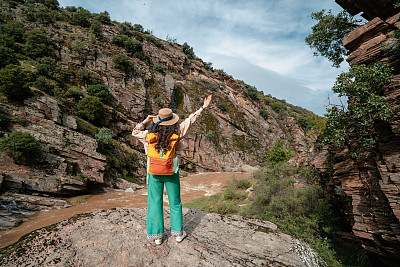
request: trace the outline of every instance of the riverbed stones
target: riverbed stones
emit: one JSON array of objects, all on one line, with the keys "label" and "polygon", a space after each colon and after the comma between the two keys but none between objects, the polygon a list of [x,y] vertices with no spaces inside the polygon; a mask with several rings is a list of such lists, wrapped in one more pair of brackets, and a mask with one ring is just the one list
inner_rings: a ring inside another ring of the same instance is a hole
[{"label": "riverbed stones", "polygon": [[317,266],[320,262],[318,257],[310,247],[300,241],[278,231],[276,226],[271,222],[247,219],[240,216],[228,217],[193,209],[183,209],[184,227],[189,236],[181,243],[176,243],[170,233],[169,216],[168,208],[164,210],[166,231],[163,244],[159,246],[146,240],[146,209],[124,209],[118,208],[114,210],[98,210],[88,214],[84,214],[45,228],[37,230],[23,237],[18,243],[6,247],[0,256],[0,264],[6,266],[78,266],[208,266]]}]

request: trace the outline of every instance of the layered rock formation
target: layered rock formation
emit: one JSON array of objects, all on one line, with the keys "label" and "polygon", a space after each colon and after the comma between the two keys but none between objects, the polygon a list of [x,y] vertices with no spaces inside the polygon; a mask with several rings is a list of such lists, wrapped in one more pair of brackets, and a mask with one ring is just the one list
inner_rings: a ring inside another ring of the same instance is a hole
[{"label": "layered rock formation", "polygon": [[[189,236],[181,243],[177,244],[168,230],[162,245],[158,246],[146,240],[145,227],[146,209],[120,209],[114,210],[98,210],[90,214],[85,214],[36,231],[23,237],[18,243],[8,246],[0,251],[0,264],[4,266],[38,265],[55,266],[185,266],[319,266],[324,264],[310,247],[300,241],[278,231],[275,225],[270,222],[246,219],[240,216],[228,217],[202,211],[184,209],[184,226]],[[169,214],[166,208],[166,226],[169,230]]]},{"label": "layered rock formation", "polygon": [[[390,58],[390,65],[394,67],[395,71],[392,81],[382,89],[391,106],[395,110],[395,114],[390,123],[377,125],[378,137],[377,149],[366,154],[364,159],[358,160],[351,159],[347,150],[339,151],[330,150],[331,155],[327,163],[332,167],[333,176],[329,182],[331,192],[338,189],[350,199],[352,209],[351,228],[356,240],[360,241],[363,247],[377,260],[391,266],[397,266],[400,261],[400,130],[399,104],[400,86],[400,71],[397,58]],[[347,5],[341,5],[353,13],[352,9],[355,6],[366,14],[370,21],[351,32],[343,41],[346,48],[350,51],[347,60],[351,66],[362,64],[370,65],[387,60],[388,48],[394,42],[399,42],[393,36],[394,32],[400,30],[398,21],[400,14],[389,17],[398,11],[393,9],[392,1],[347,1]],[[317,157],[315,165],[321,167],[321,157]],[[374,8],[369,7],[373,4]]]}]

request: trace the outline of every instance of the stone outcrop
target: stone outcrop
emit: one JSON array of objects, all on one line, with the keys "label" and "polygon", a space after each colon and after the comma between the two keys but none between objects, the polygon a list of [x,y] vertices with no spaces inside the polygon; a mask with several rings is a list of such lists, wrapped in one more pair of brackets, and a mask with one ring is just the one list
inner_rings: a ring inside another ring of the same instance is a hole
[{"label": "stone outcrop", "polygon": [[[395,110],[395,114],[389,123],[377,125],[378,137],[376,150],[366,153],[364,158],[360,160],[351,159],[347,150],[338,151],[328,148],[330,156],[325,165],[321,164],[327,153],[326,149],[314,158],[314,165],[325,171],[331,171],[333,175],[328,185],[328,192],[337,191],[350,199],[352,210],[351,227],[354,240],[360,241],[365,250],[378,261],[391,266],[397,266],[400,261],[400,141],[400,111],[399,107],[400,81],[400,71],[397,58],[390,58],[389,64],[394,68],[394,76],[391,82],[383,88],[383,92],[391,106]],[[351,3],[366,14],[370,21],[349,33],[343,42],[346,48],[350,51],[347,60],[351,66],[362,64],[371,65],[381,61],[387,61],[388,49],[396,41],[392,33],[400,29],[398,21],[400,14],[393,15],[397,12],[393,7],[393,1],[340,1]],[[380,8],[383,3],[387,4],[386,8]],[[371,8],[372,3],[377,6]]]},{"label": "stone outcrop", "polygon": [[[158,246],[146,240],[145,227],[146,209],[122,209],[118,208],[114,210],[98,210],[90,214],[84,214],[45,228],[40,229],[25,236],[18,242],[1,250],[0,259],[0,264],[4,266],[17,266],[33,264],[51,266],[188,266],[319,266],[324,264],[310,247],[300,241],[278,231],[276,226],[270,222],[247,219],[239,216],[227,217],[198,210],[184,209],[184,227],[189,236],[181,243],[177,244],[168,229],[162,245]],[[166,220],[166,229],[170,228],[168,210],[165,208]]]},{"label": "stone outcrop", "polygon": [[53,98],[42,95],[42,96],[31,98],[25,101],[26,107],[20,107],[9,105],[5,103],[0,103],[0,110],[4,113],[20,121],[20,123],[14,123],[10,129],[26,132],[30,133],[34,138],[40,142],[42,151],[44,152],[44,161],[35,166],[31,166],[17,163],[10,157],[2,153],[2,157],[0,157],[0,173],[4,176],[2,185],[3,189],[17,189],[22,191],[39,192],[57,194],[75,194],[85,192],[87,189],[86,185],[88,181],[104,184],[103,175],[106,164],[106,157],[97,152],[97,141],[93,138],[75,131],[77,127],[76,119],[65,111],[63,112],[57,101]]},{"label": "stone outcrop", "polygon": [[362,16],[368,20],[372,20],[376,17],[382,17],[380,18],[385,19],[388,17],[395,15],[397,12],[393,7],[397,0],[335,0],[335,2],[348,11],[352,15],[358,14],[362,12]]}]

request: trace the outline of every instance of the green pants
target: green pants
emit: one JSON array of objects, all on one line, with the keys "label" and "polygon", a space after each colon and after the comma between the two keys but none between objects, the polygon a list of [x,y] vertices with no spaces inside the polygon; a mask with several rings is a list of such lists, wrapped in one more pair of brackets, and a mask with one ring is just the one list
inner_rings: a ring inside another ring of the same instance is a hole
[{"label": "green pants", "polygon": [[152,240],[162,238],[164,231],[163,204],[163,195],[164,183],[166,188],[169,201],[171,226],[171,234],[175,236],[182,235],[183,232],[182,227],[182,208],[180,196],[180,188],[179,171],[173,175],[155,175],[149,174],[148,191],[147,219],[146,222],[147,238]]}]

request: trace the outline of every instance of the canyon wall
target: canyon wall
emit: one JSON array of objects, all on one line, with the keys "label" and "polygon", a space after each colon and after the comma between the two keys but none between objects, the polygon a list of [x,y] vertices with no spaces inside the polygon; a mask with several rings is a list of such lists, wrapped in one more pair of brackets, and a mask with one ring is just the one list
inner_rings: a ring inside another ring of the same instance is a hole
[{"label": "canyon wall", "polygon": [[[365,154],[365,158],[358,160],[351,159],[347,150],[337,151],[329,149],[329,156],[326,160],[325,167],[330,164],[332,173],[328,186],[328,191],[332,192],[339,189],[351,200],[351,228],[353,239],[348,235],[343,235],[347,238],[359,241],[372,258],[391,266],[396,266],[400,260],[400,126],[400,73],[398,58],[388,58],[388,47],[394,42],[398,42],[393,35],[400,27],[398,10],[394,9],[393,5],[395,1],[336,1],[354,15],[360,12],[370,21],[350,32],[343,41],[344,46],[350,51],[347,60],[351,66],[362,64],[370,65],[387,60],[394,69],[394,75],[390,83],[383,88],[384,93],[391,107],[395,110],[395,114],[389,123],[380,123],[376,128],[378,135],[376,149]],[[316,166],[322,167],[317,162]]]}]

